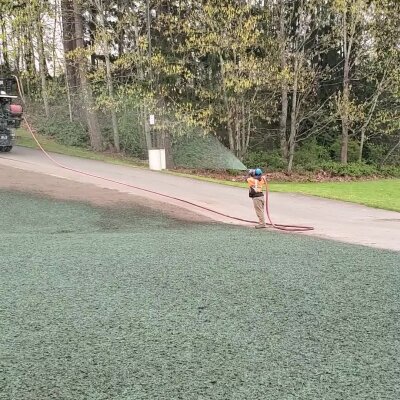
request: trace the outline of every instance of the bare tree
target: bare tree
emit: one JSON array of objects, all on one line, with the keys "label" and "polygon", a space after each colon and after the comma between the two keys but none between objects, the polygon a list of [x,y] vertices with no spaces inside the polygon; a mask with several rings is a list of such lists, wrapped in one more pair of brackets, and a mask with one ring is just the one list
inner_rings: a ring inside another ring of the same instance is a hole
[{"label": "bare tree", "polygon": [[117,117],[115,109],[115,100],[113,80],[111,69],[110,51],[109,40],[109,36],[106,25],[105,20],[105,9],[104,4],[102,0],[94,0],[94,4],[97,10],[98,17],[99,21],[99,34],[102,47],[104,55],[106,67],[106,79],[108,94],[111,104],[110,110],[112,123],[113,135],[113,140],[115,149],[118,153],[120,150],[120,142],[118,126]]},{"label": "bare tree", "polygon": [[354,64],[356,40],[359,33],[357,29],[366,5],[366,0],[345,0],[337,4],[337,11],[340,24],[340,36],[342,41],[343,57],[343,82],[342,93],[339,110],[340,111],[342,128],[341,145],[341,162],[346,165],[348,161],[348,151],[351,105],[350,95],[351,91],[350,75]]},{"label": "bare tree", "polygon": [[99,151],[103,149],[102,139],[97,116],[95,110],[95,106],[91,89],[87,76],[87,59],[84,53],[83,31],[82,14],[81,8],[78,0],[73,0],[74,21],[75,25],[77,60],[80,82],[80,87],[83,99],[83,106],[85,113],[88,126],[90,140],[91,146],[94,150]]},{"label": "bare tree", "polygon": [[288,105],[288,86],[286,74],[287,74],[287,65],[286,42],[286,13],[285,0],[280,0],[279,21],[279,33],[278,37],[280,50],[280,62],[281,72],[283,75],[282,79],[281,98],[281,109],[279,129],[280,137],[280,145],[281,153],[284,159],[288,159],[288,150],[286,133],[287,129]]},{"label": "bare tree", "polygon": [[79,83],[79,74],[75,64],[75,62],[71,56],[71,54],[76,48],[76,41],[75,22],[74,13],[73,0],[61,0],[62,28],[63,46],[64,50],[65,62],[65,70],[66,78],[68,82],[68,87],[70,92],[74,92],[77,90]]},{"label": "bare tree", "polygon": [[42,98],[46,117],[49,118],[50,114],[48,94],[47,87],[47,81],[46,77],[47,73],[46,60],[43,39],[44,34],[43,31],[41,10],[39,5],[36,10],[36,20],[34,24],[35,31],[37,44],[37,48],[39,59],[39,72],[41,80]]}]

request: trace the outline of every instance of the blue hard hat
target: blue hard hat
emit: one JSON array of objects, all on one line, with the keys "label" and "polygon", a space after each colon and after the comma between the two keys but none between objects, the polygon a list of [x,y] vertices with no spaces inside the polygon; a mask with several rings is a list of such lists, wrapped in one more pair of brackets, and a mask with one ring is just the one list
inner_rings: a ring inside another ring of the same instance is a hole
[{"label": "blue hard hat", "polygon": [[262,170],[260,168],[256,168],[254,174],[255,172],[255,176],[261,176],[262,174]]}]

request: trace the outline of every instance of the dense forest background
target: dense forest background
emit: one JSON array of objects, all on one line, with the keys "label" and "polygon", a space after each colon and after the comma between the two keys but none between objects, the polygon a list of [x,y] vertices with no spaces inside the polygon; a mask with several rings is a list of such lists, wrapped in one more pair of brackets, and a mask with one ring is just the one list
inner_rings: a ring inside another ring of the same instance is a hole
[{"label": "dense forest background", "polygon": [[[38,131],[64,143],[76,146],[89,146],[96,151],[109,150],[146,158],[148,148],[166,147],[169,165],[185,163],[184,156],[173,157],[181,142],[194,153],[203,151],[198,140],[205,137],[216,137],[247,165],[286,170],[354,170],[372,172],[380,169],[398,174],[400,162],[400,4],[397,0],[138,0],[1,0],[0,5],[0,76],[16,75],[21,79],[27,111]],[[155,115],[155,126],[149,123],[149,115]]]}]

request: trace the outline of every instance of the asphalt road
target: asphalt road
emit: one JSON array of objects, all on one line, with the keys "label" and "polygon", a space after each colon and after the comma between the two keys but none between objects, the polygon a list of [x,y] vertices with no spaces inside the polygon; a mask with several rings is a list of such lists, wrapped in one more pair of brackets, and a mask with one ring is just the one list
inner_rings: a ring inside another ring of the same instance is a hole
[{"label": "asphalt road", "polygon": [[[274,223],[314,226],[315,230],[307,233],[299,233],[351,243],[398,251],[400,251],[400,213],[375,209],[355,204],[296,194],[272,193],[270,197],[270,211]],[[110,164],[103,162],[55,154],[51,154],[55,159],[66,166],[100,176],[186,200],[208,208],[240,218],[254,220],[255,217],[251,202],[245,189],[226,186],[144,169]],[[0,164],[21,169],[86,183],[135,195],[150,198],[182,207],[221,222],[238,224],[238,222],[178,201],[155,195],[147,192],[91,177],[63,169],[53,163],[38,150],[19,147],[15,147],[11,153],[1,153]]]}]

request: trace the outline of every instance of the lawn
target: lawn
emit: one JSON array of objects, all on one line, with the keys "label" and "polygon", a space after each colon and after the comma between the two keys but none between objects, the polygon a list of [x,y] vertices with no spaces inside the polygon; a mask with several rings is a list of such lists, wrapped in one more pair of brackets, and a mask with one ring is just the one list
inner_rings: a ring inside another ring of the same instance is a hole
[{"label": "lawn", "polygon": [[68,203],[0,191],[2,219],[0,237],[3,249],[0,265],[0,399],[127,400],[182,399],[186,400],[337,399],[377,399],[396,400],[400,398],[400,344],[399,340],[400,284],[400,254],[293,235],[222,225],[184,223],[141,208],[118,210],[95,208],[80,203]]},{"label": "lawn", "polygon": [[366,205],[372,207],[396,211],[400,212],[400,179],[388,179],[386,180],[347,182],[313,183],[287,183],[281,184],[275,183],[271,184],[271,190],[279,192],[294,192],[306,194],[333,199],[347,201]]}]

